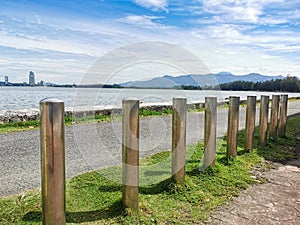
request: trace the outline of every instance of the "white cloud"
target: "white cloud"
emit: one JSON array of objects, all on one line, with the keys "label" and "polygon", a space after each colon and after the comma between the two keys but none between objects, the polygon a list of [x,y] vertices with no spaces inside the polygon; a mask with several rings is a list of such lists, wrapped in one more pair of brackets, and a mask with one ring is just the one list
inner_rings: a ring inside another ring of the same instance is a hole
[{"label": "white cloud", "polygon": [[37,50],[29,50],[1,47],[0,48],[1,52],[6,56],[6,60],[0,60],[0,74],[7,74],[12,82],[20,82],[27,81],[27,75],[30,70],[34,71],[37,76],[37,80],[43,80],[51,82],[60,83],[71,83],[75,82],[78,83],[84,74],[91,65],[93,63],[94,59],[90,57],[80,55],[61,53],[61,52]]},{"label": "white cloud", "polygon": [[149,29],[158,29],[163,30],[172,28],[170,27],[172,26],[167,26],[160,23],[159,24],[159,19],[162,19],[163,17],[150,16],[142,15],[130,15],[125,18],[125,22],[129,24],[135,25],[141,27]]},{"label": "white cloud", "polygon": [[264,25],[277,25],[289,22],[289,20],[285,18],[277,18],[269,17],[265,17],[260,19],[260,23]]},{"label": "white cloud", "polygon": [[264,53],[261,57],[264,59],[276,59],[282,57],[280,56],[266,55]]},{"label": "white cloud", "polygon": [[204,39],[215,40],[217,44],[222,47],[227,46],[232,48],[235,46],[251,49],[259,49],[262,53],[265,51],[276,53],[296,52],[300,50],[299,38],[300,32],[285,30],[279,30],[269,31],[259,30],[255,32],[248,31],[252,29],[252,26],[246,26],[227,24],[220,25],[208,26],[204,29],[193,30],[191,34],[199,39],[204,40]]},{"label": "white cloud", "polygon": [[100,27],[98,23],[90,23],[86,25],[75,23],[74,25],[72,20],[67,24],[61,24],[60,28],[55,25],[42,24],[34,23],[30,23],[24,20],[18,18],[0,17],[4,19],[2,25],[0,28],[0,39],[1,41],[0,46],[29,50],[34,49],[38,49],[76,54],[83,54],[95,57],[101,56],[106,52],[120,45],[128,43],[129,40],[134,41],[138,41],[138,35],[128,30],[120,29],[116,26],[109,26],[110,24]]},{"label": "white cloud", "polygon": [[140,5],[142,7],[150,9],[156,11],[162,10],[168,12],[168,8],[167,10],[168,5],[168,1],[166,0],[132,0],[135,4]]},{"label": "white cloud", "polygon": [[203,0],[204,10],[211,13],[218,14],[221,16],[224,15],[231,20],[236,21],[243,21],[251,23],[258,23],[261,15],[263,14],[263,10],[265,6],[271,3],[281,3],[285,1],[283,0],[249,0],[245,1],[237,0]]},{"label": "white cloud", "polygon": [[69,43],[65,41],[59,40],[44,39],[40,41],[36,40],[32,40],[27,38],[8,36],[2,33],[0,33],[1,45],[2,46],[14,48],[31,50],[32,49],[38,49],[56,51],[67,53],[80,54],[84,54],[92,56],[95,56],[96,52],[90,46],[82,44]]},{"label": "white cloud", "polygon": [[211,37],[219,39],[225,39],[229,41],[230,42],[234,40],[235,41],[241,39],[242,35],[238,29],[236,29],[236,27],[232,25],[225,24],[225,25],[218,26],[214,27],[210,27],[213,29],[209,29],[212,31],[211,36]]},{"label": "white cloud", "polygon": [[0,58],[0,65],[6,65],[9,61],[6,59]]},{"label": "white cloud", "polygon": [[287,52],[291,53],[292,52],[299,52],[300,50],[300,45],[288,45],[284,43],[257,43],[256,45],[267,50],[275,52],[279,52],[283,53]]},{"label": "white cloud", "polygon": [[[205,29],[193,29],[191,32],[191,40],[188,41],[192,46],[192,50],[196,52],[204,61],[209,67],[212,72],[229,71],[236,74],[246,74],[252,72],[259,72],[268,75],[276,75],[280,74],[285,75],[288,73],[295,75],[299,75],[300,72],[299,67],[294,67],[299,64],[297,59],[300,59],[299,53],[300,49],[299,38],[300,32],[296,30],[276,28],[267,30],[263,29],[256,29],[256,26],[250,25],[224,24],[217,24],[215,25],[205,26]],[[215,46],[210,49],[199,44],[207,40],[210,40],[205,46]]]}]

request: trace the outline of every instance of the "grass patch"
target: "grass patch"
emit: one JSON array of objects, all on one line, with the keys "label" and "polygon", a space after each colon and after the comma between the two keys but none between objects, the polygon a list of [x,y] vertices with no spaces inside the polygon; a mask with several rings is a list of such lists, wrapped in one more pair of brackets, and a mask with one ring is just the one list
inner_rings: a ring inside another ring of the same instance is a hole
[{"label": "grass patch", "polygon": [[[275,142],[269,141],[266,147],[263,148],[259,147],[257,149],[258,154],[265,158],[267,160],[273,161],[276,162],[284,162],[288,160],[291,160],[296,158],[296,148],[297,141],[295,137],[295,135],[300,133],[300,121],[299,117],[298,117],[287,120],[287,124],[286,137],[284,138],[280,138]],[[256,139],[258,139],[258,135],[256,135]]]},{"label": "grass patch", "polygon": [[[216,165],[208,168],[204,171],[199,170],[203,153],[203,143],[188,146],[187,150],[186,173],[186,180],[184,184],[175,184],[170,177],[171,155],[170,151],[161,152],[140,160],[140,183],[144,185],[140,186],[139,202],[139,212],[132,212],[123,208],[121,200],[121,187],[120,183],[121,167],[110,167],[99,171],[95,171],[83,174],[68,180],[66,196],[67,206],[67,223],[89,224],[198,224],[206,219],[210,212],[217,207],[238,195],[240,191],[257,182],[252,179],[250,171],[256,168],[263,168],[267,166],[261,156],[267,159],[282,161],[295,157],[294,152],[290,150],[296,146],[295,134],[300,133],[300,117],[288,120],[287,129],[287,136],[284,140],[279,138],[277,144],[271,143],[266,148],[255,148],[252,154],[243,152],[244,138],[244,131],[239,132],[238,147],[238,156],[233,160],[226,160],[226,141],[218,140],[218,147]],[[10,197],[0,198],[0,224],[41,224],[41,196],[40,191],[30,191],[23,194]],[[258,139],[256,130],[255,139]]]},{"label": "grass patch", "polygon": [[15,132],[21,131],[30,130],[38,129],[40,125],[40,121],[39,120],[36,120],[32,121],[25,121],[13,122],[2,124],[0,124],[0,134],[4,133]]},{"label": "grass patch", "polygon": [[292,102],[300,100],[300,97],[292,97],[288,99],[288,101]]},{"label": "grass patch", "polygon": [[152,110],[148,110],[144,108],[141,108],[139,111],[139,115],[142,117],[153,116],[157,116],[168,115],[172,114],[172,110],[170,109],[165,109],[161,111]]},{"label": "grass patch", "polygon": [[[106,122],[119,121],[122,119],[121,115],[101,115],[95,114],[97,115],[91,115],[83,117],[65,116],[65,125],[68,126],[79,124],[95,123]],[[1,124],[0,125],[0,134],[30,130],[34,130],[39,129],[40,125],[40,120],[32,120],[30,121],[24,121],[12,122]],[[139,113],[140,117],[144,117],[159,116],[168,115],[172,114],[172,110],[166,109],[162,111],[148,110],[142,108]]]},{"label": "grass patch", "polygon": [[97,115],[92,115],[83,117],[79,117],[67,116],[65,118],[65,123],[67,126],[76,124],[89,123],[109,122],[113,121],[121,120],[121,116],[119,115],[101,115],[95,114]]}]

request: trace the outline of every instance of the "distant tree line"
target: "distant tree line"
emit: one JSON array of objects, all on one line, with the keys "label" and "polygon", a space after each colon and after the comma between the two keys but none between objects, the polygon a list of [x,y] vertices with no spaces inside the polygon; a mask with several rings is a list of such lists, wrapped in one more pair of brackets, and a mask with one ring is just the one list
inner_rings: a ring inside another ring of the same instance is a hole
[{"label": "distant tree line", "polygon": [[123,87],[117,84],[94,84],[78,85],[74,84],[73,87],[82,88],[123,88]]},{"label": "distant tree line", "polygon": [[300,82],[298,78],[289,76],[284,79],[268,80],[270,81],[260,82],[238,81],[231,82],[213,86],[207,86],[203,87],[197,86],[182,85],[181,88],[185,90],[222,90],[243,91],[263,91],[278,92],[276,91],[283,92],[300,92]]},{"label": "distant tree line", "polygon": [[123,88],[120,85],[116,84],[110,85],[112,84],[87,84],[83,85],[71,84],[50,84],[46,86],[51,87],[56,87],[73,88]]}]

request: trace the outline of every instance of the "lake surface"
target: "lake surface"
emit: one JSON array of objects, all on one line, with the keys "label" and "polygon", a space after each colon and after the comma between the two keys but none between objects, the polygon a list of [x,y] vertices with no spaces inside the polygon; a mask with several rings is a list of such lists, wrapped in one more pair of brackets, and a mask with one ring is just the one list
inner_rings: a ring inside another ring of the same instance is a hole
[{"label": "lake surface", "polygon": [[180,96],[187,98],[188,103],[197,102],[204,102],[206,96],[216,96],[219,100],[223,100],[231,95],[238,96],[242,99],[246,99],[248,95],[256,95],[259,99],[261,95],[268,95],[271,97],[272,94],[287,94],[291,97],[296,97],[300,96],[300,93],[282,93],[242,91],[211,91],[205,90],[201,91],[177,90],[151,89],[107,89],[85,88],[67,88],[45,87],[0,87],[0,110],[37,110],[39,107],[39,101],[45,98],[50,97],[58,98],[64,101],[66,108],[99,106],[107,108],[114,107],[120,107],[122,103],[122,99],[130,97],[138,98],[142,102],[146,104],[172,104],[172,98]]}]

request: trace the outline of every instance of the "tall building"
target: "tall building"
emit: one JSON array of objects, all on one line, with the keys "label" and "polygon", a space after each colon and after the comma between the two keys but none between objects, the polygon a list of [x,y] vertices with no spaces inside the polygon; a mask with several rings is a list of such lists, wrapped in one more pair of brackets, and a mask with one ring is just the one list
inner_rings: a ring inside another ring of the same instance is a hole
[{"label": "tall building", "polygon": [[9,83],[8,77],[9,76],[5,76],[5,86],[8,86],[8,81]]},{"label": "tall building", "polygon": [[29,74],[29,86],[35,86],[35,77],[34,72],[30,71]]}]

